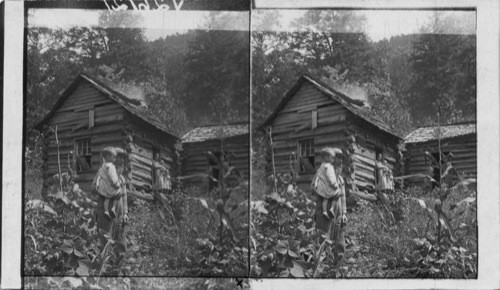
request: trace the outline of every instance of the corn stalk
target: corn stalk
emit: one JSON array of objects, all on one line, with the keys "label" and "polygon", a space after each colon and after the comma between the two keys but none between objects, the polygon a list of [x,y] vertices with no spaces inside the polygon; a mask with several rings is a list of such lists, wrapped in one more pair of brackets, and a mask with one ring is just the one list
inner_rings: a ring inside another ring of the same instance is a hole
[{"label": "corn stalk", "polygon": [[274,154],[274,144],[272,136],[272,126],[270,126],[268,131],[269,133],[269,137],[271,150],[272,168],[273,168],[274,192],[277,192],[277,185],[276,170]]}]

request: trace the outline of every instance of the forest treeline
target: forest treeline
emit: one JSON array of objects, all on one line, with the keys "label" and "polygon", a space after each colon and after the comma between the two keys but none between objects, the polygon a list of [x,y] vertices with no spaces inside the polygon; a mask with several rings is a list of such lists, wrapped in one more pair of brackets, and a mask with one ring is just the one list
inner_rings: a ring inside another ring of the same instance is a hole
[{"label": "forest treeline", "polygon": [[[434,20],[423,25],[421,34],[403,35],[375,42],[365,34],[366,18],[352,11],[317,11],[307,12],[292,24],[292,30],[284,32],[274,29],[279,20],[278,12],[253,13],[251,38],[248,31],[191,30],[150,41],[146,38],[144,29],[105,27],[129,27],[141,21],[140,16],[123,14],[101,14],[100,19],[101,27],[74,27],[70,29],[53,29],[34,27],[27,30],[27,84],[26,123],[28,130],[47,113],[60,94],[80,72],[84,72],[113,84],[115,88],[126,94],[142,98],[153,113],[158,116],[177,134],[182,134],[194,125],[232,121],[248,120],[250,64],[250,53],[252,57],[252,112],[253,124],[260,125],[276,106],[284,94],[302,74],[308,73],[353,97],[364,99],[373,111],[389,124],[397,133],[404,135],[417,126],[436,123],[436,114],[440,111],[442,124],[475,120],[476,80],[476,35],[453,33],[453,22],[437,13]],[[212,13],[206,20],[210,27],[234,20],[230,14]],[[34,145],[37,134],[32,132],[27,135],[28,146]]]},{"label": "forest treeline", "polygon": [[365,32],[366,18],[362,15],[352,11],[314,10],[307,12],[300,18],[291,23],[291,28],[285,31],[279,27],[279,12],[272,11],[254,15],[255,21],[252,34],[252,83],[253,121],[258,124],[262,123],[277,105],[284,94],[302,74],[307,73],[317,78],[352,97],[365,100],[372,111],[389,124],[393,130],[403,136],[416,127],[437,123],[436,114],[440,113],[442,123],[453,123],[475,120],[476,80],[476,36],[464,33],[457,28],[457,19],[438,12],[422,26],[419,34],[401,35],[373,42]]},{"label": "forest treeline", "polygon": [[[27,84],[26,125],[29,130],[45,116],[60,95],[71,83],[78,74],[84,72],[109,84],[114,88],[128,96],[142,99],[152,113],[159,117],[174,133],[181,135],[194,126],[210,123],[217,123],[221,118],[226,122],[248,120],[249,71],[250,49],[248,31],[228,30],[189,30],[182,33],[176,33],[152,41],[148,40],[144,29],[136,28],[123,28],[139,24],[142,20],[140,15],[135,14],[101,13],[99,19],[100,27],[73,27],[69,29],[52,29],[40,27],[32,27],[28,29],[27,42]],[[213,13],[205,19],[209,26],[221,21],[244,21],[229,14]],[[37,133],[28,131],[28,147],[36,143]]]}]

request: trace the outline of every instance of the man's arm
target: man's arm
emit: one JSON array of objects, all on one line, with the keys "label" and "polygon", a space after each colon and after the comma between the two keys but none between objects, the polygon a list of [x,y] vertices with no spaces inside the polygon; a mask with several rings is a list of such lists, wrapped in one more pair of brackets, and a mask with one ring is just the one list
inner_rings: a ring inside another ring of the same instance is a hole
[{"label": "man's arm", "polygon": [[334,169],[333,166],[326,166],[326,177],[328,181],[332,186],[335,190],[339,188],[339,185],[337,177]]},{"label": "man's arm", "polygon": [[107,167],[108,175],[112,183],[115,188],[119,188],[120,186],[120,182],[118,174],[115,166],[111,164]]}]

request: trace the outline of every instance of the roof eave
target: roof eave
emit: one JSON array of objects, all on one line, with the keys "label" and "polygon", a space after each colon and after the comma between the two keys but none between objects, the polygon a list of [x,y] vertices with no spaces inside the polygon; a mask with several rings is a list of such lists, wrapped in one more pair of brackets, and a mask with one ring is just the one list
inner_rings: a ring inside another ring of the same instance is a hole
[{"label": "roof eave", "polygon": [[53,116],[55,112],[58,108],[74,90],[75,90],[82,80],[89,82],[93,87],[117,103],[128,112],[138,118],[159,130],[164,133],[169,135],[177,140],[181,140],[179,137],[170,132],[151,123],[137,115],[129,108],[121,104],[117,99],[122,98],[131,99],[126,96],[114,90],[107,85],[98,80],[92,78],[84,73],[80,73],[75,79],[71,85],[64,91],[58,99],[49,113],[38,123],[34,127],[37,131],[42,131],[44,124]]},{"label": "roof eave", "polygon": [[[465,137],[472,136],[476,135],[476,132],[472,132],[474,133],[469,133],[455,136],[445,137],[447,138],[442,138],[441,141],[447,141],[451,139]],[[430,142],[437,141],[439,140],[436,138],[431,138],[433,139],[428,139],[424,141],[404,141],[405,144],[418,144]]]},{"label": "roof eave", "polygon": [[[218,140],[222,140],[219,138],[208,138],[210,139],[206,139],[198,141],[181,141],[182,144],[187,144],[200,143],[208,141]],[[249,132],[244,133],[235,135],[234,135],[227,137],[223,137],[223,140],[225,140],[240,137],[247,135],[249,135]],[[184,137],[183,139],[185,139]]]},{"label": "roof eave", "polygon": [[179,141],[182,139],[174,134],[164,130],[165,129],[160,128],[157,126],[149,122],[138,116],[132,112],[127,108],[125,106],[121,106],[126,110],[126,112],[130,114],[135,118],[139,119],[140,121],[144,122],[165,134],[166,134],[175,139]]},{"label": "roof eave", "polygon": [[[257,128],[258,130],[263,131],[265,127],[270,125],[276,116],[279,112],[286,104],[293,95],[298,91],[305,81],[309,81],[311,83],[317,88],[328,96],[333,100],[340,103],[344,107],[350,112],[354,115],[359,117],[377,128],[382,131],[395,137],[400,141],[404,141],[404,138],[391,131],[390,129],[380,127],[380,126],[368,120],[364,117],[354,112],[347,106],[346,106],[333,95],[337,94],[344,98],[349,98],[348,96],[340,92],[330,88],[315,79],[309,75],[305,74],[299,78],[291,89],[286,92],[283,98],[272,114],[268,117],[264,123]],[[342,101],[349,102],[348,100],[344,100]]]}]

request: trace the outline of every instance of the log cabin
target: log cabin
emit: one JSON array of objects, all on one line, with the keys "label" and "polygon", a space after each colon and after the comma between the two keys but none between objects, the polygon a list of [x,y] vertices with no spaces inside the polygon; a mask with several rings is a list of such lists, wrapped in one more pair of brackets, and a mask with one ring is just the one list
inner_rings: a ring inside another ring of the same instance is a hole
[{"label": "log cabin", "polygon": [[[441,140],[438,140],[437,134],[438,126],[420,127],[406,136],[404,140],[406,149],[406,174],[412,174],[425,173],[429,163],[428,159],[424,154],[425,151],[429,152],[436,160],[439,160],[439,142],[441,146],[441,153],[446,156],[451,152],[453,155],[451,161],[458,173],[464,177],[475,178],[477,173],[477,146],[476,123],[461,123],[441,126]],[[439,181],[440,175],[440,170],[434,170],[434,179]],[[416,179],[414,183],[419,183]]]},{"label": "log cabin", "polygon": [[224,125],[212,125],[196,127],[187,133],[182,137],[182,146],[183,150],[182,155],[182,172],[184,176],[199,176],[190,181],[190,184],[196,186],[204,192],[212,190],[216,185],[215,181],[206,177],[206,173],[217,179],[218,174],[217,169],[213,168],[214,162],[207,156],[207,152],[211,152],[218,158],[223,154],[229,165],[235,167],[239,172],[245,181],[249,179],[249,127],[248,122]]},{"label": "log cabin", "polygon": [[370,111],[365,105],[363,101],[354,99],[307,75],[300,77],[290,90],[285,95],[274,111],[260,127],[260,131],[264,131],[272,137],[274,165],[277,173],[288,173],[295,169],[299,176],[297,184],[302,190],[309,191],[309,186],[315,172],[321,164],[320,151],[325,146],[337,147],[343,150],[343,172],[346,177],[346,189],[354,191],[359,190],[373,190],[375,185],[375,164],[377,154],[382,154],[388,161],[389,166],[393,171],[395,165],[400,163],[398,144],[403,140],[393,130]]},{"label": "log cabin", "polygon": [[43,133],[44,138],[43,159],[43,192],[46,192],[50,184],[49,179],[58,173],[59,163],[63,172],[67,172],[69,166],[78,176],[76,181],[84,191],[90,190],[93,179],[102,162],[102,148],[109,146],[120,147],[126,151],[127,159],[129,186],[132,190],[140,190],[151,186],[151,166],[154,153],[159,153],[168,168],[172,176],[176,176],[178,168],[178,154],[175,146],[181,140],[170,131],[168,127],[155,117],[140,100],[128,97],[101,81],[81,73],[67,89],[63,92],[47,115],[34,127]]}]

